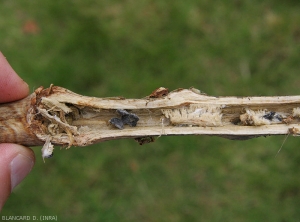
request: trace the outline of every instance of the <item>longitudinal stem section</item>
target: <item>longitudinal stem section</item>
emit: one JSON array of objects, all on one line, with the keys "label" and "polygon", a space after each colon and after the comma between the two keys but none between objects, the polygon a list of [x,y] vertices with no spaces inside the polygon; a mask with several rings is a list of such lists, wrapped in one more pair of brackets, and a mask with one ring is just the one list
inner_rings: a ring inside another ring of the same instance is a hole
[{"label": "longitudinal stem section", "polygon": [[83,146],[109,140],[125,138],[135,138],[140,144],[152,142],[154,136],[173,135],[214,135],[232,139],[248,139],[265,135],[299,134],[300,126],[300,96],[268,97],[218,97],[208,96],[193,88],[189,89],[180,89],[170,92],[162,87],[154,91],[148,96],[142,99],[127,99],[119,97],[113,98],[99,98],[82,96],[57,86],[51,86],[45,90],[41,87],[26,99],[13,103],[0,105],[0,142],[10,142],[33,146],[45,143],[58,145],[69,146]]}]

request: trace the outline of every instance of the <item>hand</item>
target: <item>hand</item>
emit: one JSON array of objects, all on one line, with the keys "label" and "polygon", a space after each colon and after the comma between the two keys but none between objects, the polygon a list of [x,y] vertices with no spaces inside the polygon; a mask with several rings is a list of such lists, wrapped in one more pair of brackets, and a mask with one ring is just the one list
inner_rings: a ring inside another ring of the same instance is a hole
[{"label": "hand", "polygon": [[[31,170],[34,164],[35,160],[34,154],[32,150],[23,146],[15,144],[3,143],[5,144],[0,144],[0,212],[8,197],[16,185],[20,183]],[[14,101],[21,99],[25,97],[29,94],[29,88],[27,84],[19,77],[11,67],[1,52],[0,53],[0,103],[4,103]]]}]

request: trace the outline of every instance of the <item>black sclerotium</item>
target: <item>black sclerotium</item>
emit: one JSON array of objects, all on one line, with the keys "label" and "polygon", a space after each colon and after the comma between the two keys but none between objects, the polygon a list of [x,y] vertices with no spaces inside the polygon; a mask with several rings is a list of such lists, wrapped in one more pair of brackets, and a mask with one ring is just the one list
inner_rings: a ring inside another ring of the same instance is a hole
[{"label": "black sclerotium", "polygon": [[127,112],[126,110],[118,109],[117,111],[121,116],[122,121],[123,123],[128,125],[132,127],[135,127],[136,126],[138,121],[139,121],[139,117],[135,114]]},{"label": "black sclerotium", "polygon": [[274,117],[276,113],[273,111],[272,111],[268,113],[263,116],[263,118],[267,119],[271,121]]},{"label": "black sclerotium", "polygon": [[275,118],[276,118],[280,121],[284,120],[283,119],[283,117],[281,115],[277,114],[276,113]]},{"label": "black sclerotium", "polygon": [[117,109],[117,111],[116,109],[117,113],[121,115],[121,116],[126,115],[130,115],[130,113],[125,110],[121,109]]},{"label": "black sclerotium", "polygon": [[120,129],[123,129],[124,128],[124,124],[122,120],[118,118],[111,118],[109,122],[116,127]]},{"label": "black sclerotium", "polygon": [[129,126],[134,127],[136,126],[139,119],[139,117],[135,114],[132,114],[128,115],[124,115],[122,116],[122,120],[124,124],[128,124]]},{"label": "black sclerotium", "polygon": [[282,121],[282,116],[278,114],[275,113],[277,112],[272,111],[268,113],[263,116],[263,118],[267,119],[271,121],[275,118],[276,119],[280,121]]},{"label": "black sclerotium", "polygon": [[117,109],[117,112],[120,116],[121,114],[121,119],[119,118],[111,118],[109,122],[116,127],[120,129],[123,129],[125,124],[130,125],[128,126],[134,127],[136,126],[138,121],[139,121],[139,117],[136,114],[130,113],[125,110],[121,109]]}]

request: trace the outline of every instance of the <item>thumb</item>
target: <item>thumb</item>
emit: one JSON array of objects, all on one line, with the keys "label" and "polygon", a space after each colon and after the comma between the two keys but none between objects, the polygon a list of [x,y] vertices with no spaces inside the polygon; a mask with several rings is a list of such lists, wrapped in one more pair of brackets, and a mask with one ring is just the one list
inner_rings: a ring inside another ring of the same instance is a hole
[{"label": "thumb", "polygon": [[29,94],[29,88],[26,82],[23,81],[16,73],[12,68],[0,50],[0,79],[1,77],[0,86],[0,101],[1,103],[14,101],[17,100],[21,99],[25,97]]},{"label": "thumb", "polygon": [[26,176],[31,170],[33,166],[35,161],[35,157],[33,152],[31,149],[15,144],[0,144],[0,212],[8,197],[12,191]]}]

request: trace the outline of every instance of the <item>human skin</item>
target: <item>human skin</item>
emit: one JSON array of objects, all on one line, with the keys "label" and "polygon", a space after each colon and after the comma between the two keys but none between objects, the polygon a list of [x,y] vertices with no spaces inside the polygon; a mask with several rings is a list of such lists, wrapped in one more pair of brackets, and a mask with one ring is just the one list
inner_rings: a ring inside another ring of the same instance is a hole
[{"label": "human skin", "polygon": [[[0,145],[0,212],[2,208],[10,194],[13,190],[27,175],[31,170],[35,162],[34,152],[30,149],[26,147],[16,144],[4,143]],[[0,103],[5,103],[15,101],[21,99],[25,97],[29,94],[29,88],[26,82],[21,79],[12,68],[2,53],[0,51]]]}]

